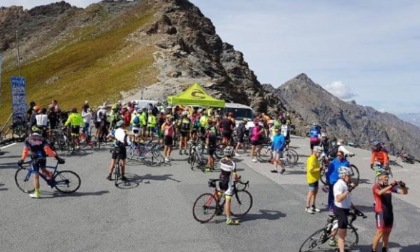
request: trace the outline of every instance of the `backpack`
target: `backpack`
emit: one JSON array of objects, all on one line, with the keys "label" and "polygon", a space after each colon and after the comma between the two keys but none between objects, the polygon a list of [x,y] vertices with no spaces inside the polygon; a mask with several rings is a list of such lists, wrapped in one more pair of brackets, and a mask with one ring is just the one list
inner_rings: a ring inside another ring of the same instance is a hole
[{"label": "backpack", "polygon": [[190,121],[182,120],[181,123],[181,130],[184,131],[189,131],[190,129]]},{"label": "backpack", "polygon": [[329,157],[334,158],[337,156],[338,148],[339,150],[340,145],[338,145],[336,144],[331,150],[329,153]]},{"label": "backpack", "polygon": [[139,116],[135,116],[133,120],[133,124],[135,125],[139,125],[140,123],[140,121]]}]

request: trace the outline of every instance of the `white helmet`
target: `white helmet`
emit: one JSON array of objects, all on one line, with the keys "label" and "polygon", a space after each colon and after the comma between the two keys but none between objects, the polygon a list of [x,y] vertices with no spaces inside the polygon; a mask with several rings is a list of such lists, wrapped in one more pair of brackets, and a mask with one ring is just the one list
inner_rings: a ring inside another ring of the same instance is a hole
[{"label": "white helmet", "polygon": [[231,146],[227,146],[223,151],[225,156],[233,156],[234,152],[234,148]]},{"label": "white helmet", "polygon": [[313,150],[314,152],[318,152],[319,153],[323,151],[323,148],[320,146],[314,146]]},{"label": "white helmet", "polygon": [[338,172],[339,170],[339,177],[343,177],[347,175],[349,176],[353,175],[353,174],[352,170],[348,167],[344,166],[340,166],[342,167],[339,167]]},{"label": "white helmet", "polygon": [[336,143],[336,145],[342,145],[343,143],[343,139],[338,139]]},{"label": "white helmet", "polygon": [[327,133],[323,132],[321,133],[321,137],[327,137]]},{"label": "white helmet", "polygon": [[187,111],[183,111],[181,115],[183,116],[188,115],[188,112]]}]

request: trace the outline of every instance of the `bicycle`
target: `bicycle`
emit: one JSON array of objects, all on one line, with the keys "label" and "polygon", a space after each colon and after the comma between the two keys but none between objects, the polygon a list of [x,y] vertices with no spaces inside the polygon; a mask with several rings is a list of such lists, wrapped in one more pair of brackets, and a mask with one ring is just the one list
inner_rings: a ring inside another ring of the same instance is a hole
[{"label": "bicycle", "polygon": [[[114,164],[114,168],[113,172],[114,178],[113,177],[114,183],[114,184],[117,188],[119,185],[118,179],[119,180],[121,180],[122,177],[121,172],[122,161],[120,158],[119,149],[113,149],[109,151],[111,152],[110,153],[116,152],[116,155],[117,157]],[[112,180],[112,177],[111,178]]]},{"label": "bicycle", "polygon": [[197,165],[197,169],[198,168],[203,171],[206,164],[206,160],[204,158],[202,154],[201,144],[196,141],[194,141],[190,143],[189,150],[188,163],[190,164],[191,170],[194,170],[194,166]]},{"label": "bicycle", "polygon": [[160,150],[160,145],[156,143],[152,145],[152,140],[148,140],[150,141],[146,144],[132,142],[128,149],[128,159],[133,160],[135,159],[144,163],[144,164],[151,165],[151,166],[158,165],[164,162],[164,158]]},{"label": "bicycle", "polygon": [[[45,166],[46,169],[51,170],[51,180],[44,174],[40,171],[39,175],[47,184],[49,186],[63,193],[71,193],[75,192],[80,188],[81,182],[79,175],[72,171],[66,170],[58,171],[58,165],[61,163],[57,161],[56,165]],[[23,192],[27,193],[31,193],[35,190],[33,182],[30,180],[31,176],[34,171],[33,165],[40,160],[38,159],[35,159],[28,161],[21,164],[15,174],[15,182],[18,188]]]},{"label": "bicycle", "polygon": [[[299,252],[313,251],[315,249],[324,251],[326,249],[330,248],[329,244],[324,247],[321,246],[326,243],[330,238],[335,236],[337,232],[338,225],[338,221],[336,216],[330,215],[327,220],[326,225],[322,228],[316,231],[305,240],[300,247]],[[349,212],[349,217],[350,219],[347,228],[347,233],[345,243],[345,247],[349,249],[357,245],[359,240],[357,229],[353,226],[353,222],[357,219],[358,215],[364,219],[368,217],[358,210],[354,210]]]},{"label": "bicycle", "polygon": [[[222,196],[224,192],[217,188],[216,183],[220,179],[209,179],[208,184],[209,188],[214,188],[213,193],[205,193],[199,196],[195,201],[193,207],[193,215],[194,219],[201,223],[205,223],[210,221],[215,215],[222,215],[224,210],[225,198],[221,201]],[[238,181],[233,183],[233,190],[234,194],[231,200],[231,214],[236,217],[240,217],[246,215],[250,210],[253,204],[253,197],[246,189],[249,185],[249,181],[245,182]],[[238,183],[242,188],[236,188]]]}]

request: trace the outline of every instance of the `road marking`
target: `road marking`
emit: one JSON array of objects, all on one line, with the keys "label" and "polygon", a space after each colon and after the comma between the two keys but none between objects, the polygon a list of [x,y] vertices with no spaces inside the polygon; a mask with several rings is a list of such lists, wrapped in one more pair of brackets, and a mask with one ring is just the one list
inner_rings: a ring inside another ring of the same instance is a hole
[{"label": "road marking", "polygon": [[17,143],[11,143],[11,144],[1,147],[3,149],[7,148],[16,144]]}]

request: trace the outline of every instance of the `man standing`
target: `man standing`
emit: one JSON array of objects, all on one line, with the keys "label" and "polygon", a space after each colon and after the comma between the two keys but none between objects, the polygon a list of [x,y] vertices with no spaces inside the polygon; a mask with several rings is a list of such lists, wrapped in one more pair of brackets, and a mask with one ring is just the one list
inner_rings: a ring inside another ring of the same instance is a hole
[{"label": "man standing", "polygon": [[307,175],[306,173],[307,182],[309,186],[309,190],[307,196],[306,203],[306,207],[305,211],[309,213],[313,214],[316,212],[320,212],[320,210],[315,207],[316,202],[316,198],[318,190],[319,181],[321,173],[321,169],[318,160],[323,149],[319,146],[315,146],[313,150],[313,154],[310,155],[307,160]]},{"label": "man standing", "polygon": [[334,159],[329,163],[328,170],[326,174],[326,181],[329,188],[328,202],[329,212],[332,213],[334,208],[334,201],[333,190],[334,184],[338,181],[339,177],[339,168],[344,166],[349,168],[350,164],[349,163],[344,156],[344,154],[342,151],[338,151],[335,159]]},{"label": "man standing", "polygon": [[386,252],[388,246],[389,238],[393,225],[394,216],[393,214],[392,197],[392,193],[404,194],[408,194],[408,189],[403,181],[395,181],[389,184],[389,172],[386,170],[382,170],[379,176],[378,182],[372,187],[375,204],[374,208],[376,219],[376,233],[373,239],[371,252],[375,252],[379,242],[382,238],[382,252]]},{"label": "man standing", "polygon": [[[281,159],[283,156],[283,151],[286,145],[285,137],[281,134],[279,128],[275,128],[275,134],[271,147],[273,154],[273,162],[275,166],[275,170],[272,170],[272,172],[277,173],[281,172],[279,173],[283,174],[285,170],[281,163]],[[280,172],[279,170],[279,166],[282,168]]]}]

